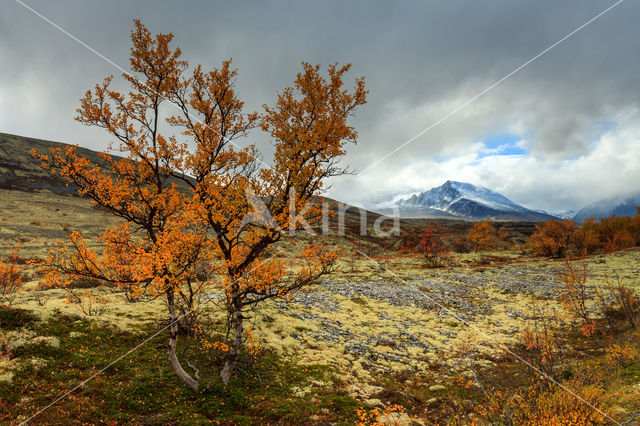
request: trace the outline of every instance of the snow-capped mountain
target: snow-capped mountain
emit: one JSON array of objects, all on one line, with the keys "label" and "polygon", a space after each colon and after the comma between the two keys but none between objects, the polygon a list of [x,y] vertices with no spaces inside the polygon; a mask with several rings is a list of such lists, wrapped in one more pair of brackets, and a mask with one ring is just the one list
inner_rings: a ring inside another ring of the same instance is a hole
[{"label": "snow-capped mountain", "polygon": [[568,210],[566,211],[552,214],[552,215],[561,219],[573,219],[577,212],[576,210]]},{"label": "snow-capped mountain", "polygon": [[638,193],[601,200],[588,205],[577,212],[573,218],[578,222],[582,222],[592,216],[598,219],[602,217],[610,216],[614,214],[618,216],[634,216],[636,213],[636,206],[640,205],[640,191]]},{"label": "snow-capped mountain", "polygon": [[490,218],[506,220],[548,220],[552,215],[528,209],[510,200],[504,196],[487,188],[477,186],[467,183],[451,181],[449,180],[442,185],[421,193],[396,201],[395,206],[402,217],[454,217],[470,219],[479,219]]}]

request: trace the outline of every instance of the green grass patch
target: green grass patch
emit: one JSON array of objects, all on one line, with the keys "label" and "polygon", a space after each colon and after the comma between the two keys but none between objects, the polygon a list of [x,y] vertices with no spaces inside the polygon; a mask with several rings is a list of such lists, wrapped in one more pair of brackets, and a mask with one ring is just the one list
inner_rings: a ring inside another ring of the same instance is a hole
[{"label": "green grass patch", "polygon": [[7,307],[8,306],[0,306],[0,329],[8,330],[12,330],[26,326],[28,324],[37,320],[37,317],[32,313],[23,309]]},{"label": "green grass patch", "polygon": [[[197,424],[215,422],[226,424],[259,424],[296,423],[302,420],[317,423],[352,423],[360,403],[346,393],[340,381],[325,365],[299,365],[281,359],[272,353],[265,352],[240,365],[229,386],[224,386],[218,376],[221,358],[199,353],[193,340],[181,336],[180,345],[186,349],[181,359],[188,358],[201,367],[206,359],[212,364],[199,372],[203,378],[201,391],[193,393],[177,380],[166,359],[166,336],[162,333],[35,418],[36,424],[80,424],[84,423],[145,424]],[[31,321],[30,328],[39,336],[54,336],[60,341],[59,349],[42,343],[23,345],[17,355],[20,363],[11,382],[0,382],[0,424],[26,419],[103,368],[141,342],[145,337],[84,318],[56,315],[43,322]],[[34,358],[43,361],[36,367],[29,361]],[[11,320],[12,325],[27,323]],[[155,331],[150,326],[147,336]]]}]

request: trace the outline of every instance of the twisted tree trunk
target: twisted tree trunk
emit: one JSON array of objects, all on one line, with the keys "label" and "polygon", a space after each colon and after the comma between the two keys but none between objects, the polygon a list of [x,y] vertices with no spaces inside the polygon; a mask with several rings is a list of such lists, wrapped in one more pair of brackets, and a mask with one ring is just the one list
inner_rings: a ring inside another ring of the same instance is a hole
[{"label": "twisted tree trunk", "polygon": [[244,333],[243,324],[244,316],[242,315],[242,311],[240,301],[236,294],[232,294],[232,301],[233,310],[232,315],[232,325],[234,332],[234,337],[230,351],[225,362],[225,364],[220,374],[222,380],[225,385],[227,385],[231,376],[233,369],[242,349],[243,341],[243,331]]},{"label": "twisted tree trunk", "polygon": [[176,349],[179,325],[176,310],[175,298],[171,290],[167,292],[167,300],[170,316],[170,325],[169,330],[170,338],[167,352],[170,365],[180,380],[182,380],[191,390],[196,391],[198,390],[198,382],[189,375],[182,367],[176,355]]}]

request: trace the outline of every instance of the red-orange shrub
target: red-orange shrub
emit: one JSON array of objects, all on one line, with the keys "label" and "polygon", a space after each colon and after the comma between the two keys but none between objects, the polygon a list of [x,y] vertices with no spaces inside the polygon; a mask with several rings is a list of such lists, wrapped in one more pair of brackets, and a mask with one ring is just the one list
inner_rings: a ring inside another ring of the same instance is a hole
[{"label": "red-orange shrub", "polygon": [[537,232],[532,235],[531,239],[534,251],[538,255],[559,258],[563,256],[570,248],[576,240],[578,228],[575,221],[566,219],[564,220],[557,220],[553,219],[546,222],[540,223],[536,225]]},{"label": "red-orange shrub", "polygon": [[619,230],[615,232],[613,236],[603,241],[603,250],[605,253],[609,253],[625,249],[634,246],[635,242],[632,236],[626,231]]},{"label": "red-orange shrub", "polygon": [[10,255],[0,260],[0,299],[8,305],[10,306],[13,302],[15,300],[16,294],[23,286],[25,282],[24,273],[22,267],[20,264],[19,249],[14,249]]},{"label": "red-orange shrub", "polygon": [[407,251],[424,255],[428,267],[436,267],[440,265],[442,256],[446,255],[448,253],[448,249],[444,240],[441,228],[433,224],[427,224],[427,225],[419,236],[408,240],[403,243],[402,248]]}]

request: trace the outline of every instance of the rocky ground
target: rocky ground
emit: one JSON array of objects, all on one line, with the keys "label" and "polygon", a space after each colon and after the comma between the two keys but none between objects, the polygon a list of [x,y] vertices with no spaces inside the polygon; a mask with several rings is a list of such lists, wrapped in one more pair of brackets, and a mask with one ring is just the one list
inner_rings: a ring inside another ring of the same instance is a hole
[{"label": "rocky ground", "polygon": [[[265,344],[309,362],[326,362],[352,379],[353,388],[366,396],[376,392],[373,377],[382,374],[406,372],[417,375],[430,374],[432,370],[473,368],[468,365],[469,354],[473,354],[473,363],[480,367],[489,366],[501,355],[500,344],[516,342],[533,317],[541,309],[551,312],[560,312],[557,299],[562,286],[560,275],[565,267],[563,262],[542,262],[532,260],[492,267],[425,270],[423,274],[410,276],[381,272],[377,278],[364,281],[328,280],[312,291],[295,299],[294,303],[275,302],[255,314],[254,326]],[[591,272],[590,284],[599,286],[605,274],[618,274],[633,287],[640,287],[640,275],[636,267],[640,252],[628,252],[591,258],[587,262]]]}]

